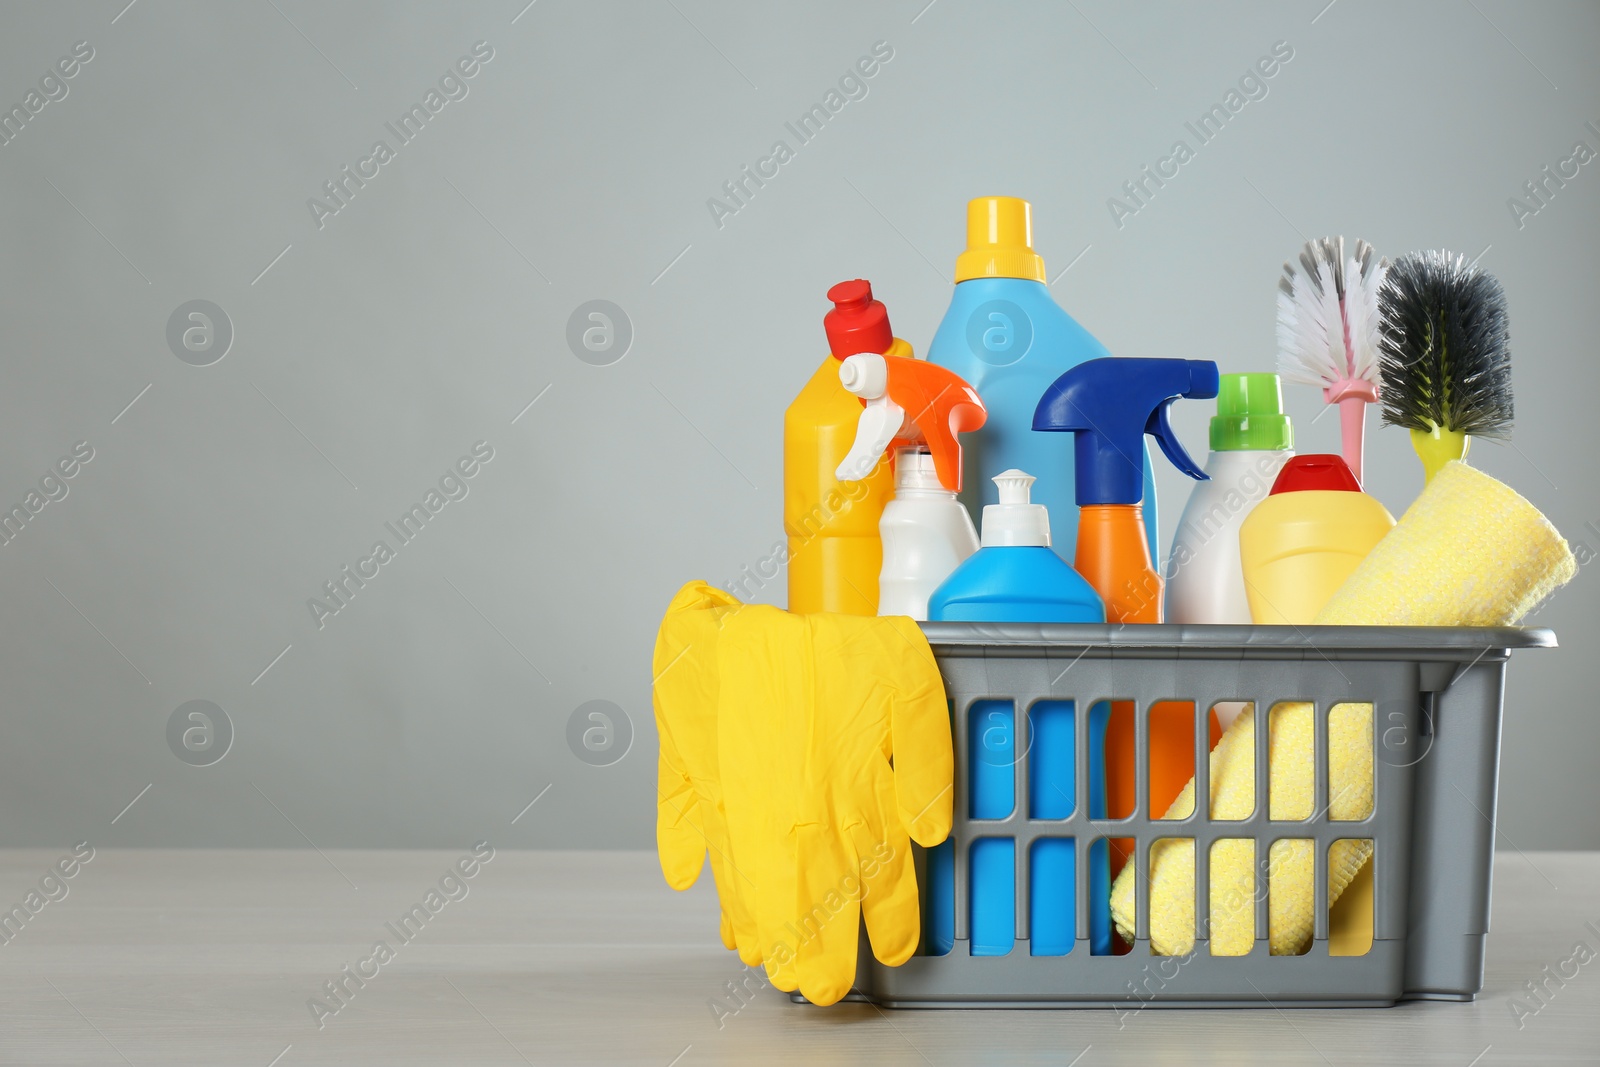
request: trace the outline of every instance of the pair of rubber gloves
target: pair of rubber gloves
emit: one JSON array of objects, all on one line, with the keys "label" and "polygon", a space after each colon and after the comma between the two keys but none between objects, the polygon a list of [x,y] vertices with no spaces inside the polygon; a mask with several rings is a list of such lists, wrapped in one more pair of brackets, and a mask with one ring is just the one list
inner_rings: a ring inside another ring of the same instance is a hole
[{"label": "pair of rubber gloves", "polygon": [[679,891],[693,885],[708,854],[719,895],[722,941],[748,965],[763,964],[773,985],[825,1006],[845,996],[855,979],[859,928],[863,917],[875,957],[889,965],[903,964],[917,949],[921,921],[911,840],[929,848],[947,838],[951,825],[953,762],[948,704],[933,655],[919,628],[909,618],[793,614],[766,606],[749,606],[701,581],[681,588],[663,618],[655,649],[653,695],[660,744],[657,838],[661,865],[668,884]]}]

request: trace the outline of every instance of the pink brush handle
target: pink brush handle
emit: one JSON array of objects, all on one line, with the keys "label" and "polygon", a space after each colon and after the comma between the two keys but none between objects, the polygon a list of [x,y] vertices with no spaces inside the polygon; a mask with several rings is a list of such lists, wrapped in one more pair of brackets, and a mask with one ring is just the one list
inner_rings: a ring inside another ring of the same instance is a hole
[{"label": "pink brush handle", "polygon": [[1360,396],[1346,396],[1339,401],[1341,429],[1342,455],[1358,483],[1364,484],[1363,465],[1365,418],[1367,400]]},{"label": "pink brush handle", "polygon": [[1343,379],[1324,388],[1324,402],[1340,405],[1342,455],[1358,483],[1363,483],[1363,465],[1365,406],[1377,400],[1377,390],[1374,384],[1361,379]]}]

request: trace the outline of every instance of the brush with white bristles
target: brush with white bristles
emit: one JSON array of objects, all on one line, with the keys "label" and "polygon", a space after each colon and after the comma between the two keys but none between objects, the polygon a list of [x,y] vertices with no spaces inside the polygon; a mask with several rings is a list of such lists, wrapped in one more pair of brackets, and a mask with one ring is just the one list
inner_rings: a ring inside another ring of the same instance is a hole
[{"label": "brush with white bristles", "polygon": [[1356,240],[1353,255],[1346,258],[1344,237],[1308,241],[1299,255],[1300,269],[1287,262],[1279,286],[1277,317],[1278,371],[1287,381],[1322,386],[1326,403],[1340,406],[1342,454],[1358,482],[1362,480],[1366,405],[1378,400],[1379,371],[1378,350],[1378,293],[1388,266],[1365,240]]}]

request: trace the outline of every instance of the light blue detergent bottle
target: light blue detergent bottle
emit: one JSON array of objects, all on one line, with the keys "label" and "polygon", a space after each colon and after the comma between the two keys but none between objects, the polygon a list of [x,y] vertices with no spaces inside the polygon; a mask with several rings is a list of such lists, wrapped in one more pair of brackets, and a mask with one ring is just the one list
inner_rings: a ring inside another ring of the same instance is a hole
[{"label": "light blue detergent bottle", "polygon": [[[1031,204],[1015,197],[981,197],[967,205],[967,248],[956,260],[954,296],[926,355],[929,361],[952,371],[976,388],[989,414],[985,427],[964,438],[966,503],[974,511],[997,500],[990,480],[1003,471],[1019,467],[1039,477],[1033,500],[1044,505],[1056,526],[1055,546],[1061,557],[1071,563],[1078,521],[1072,452],[1031,427],[1039,397],[1065,370],[1111,353],[1055,302],[1047,289],[1044,262],[1031,246]],[[1155,487],[1146,453],[1142,512],[1153,560],[1160,561]]]},{"label": "light blue detergent bottle", "polygon": [[[1048,509],[1029,500],[1033,476],[1013,468],[994,477],[999,502],[984,507],[980,550],[962,563],[929,597],[929,621],[1061,623],[1104,623],[1106,610],[1094,589],[1052,550]],[[1015,809],[1015,707],[1009,700],[975,702],[969,713],[969,817],[976,819],[1004,819]],[[1075,794],[1074,708],[1071,701],[1039,701],[1027,710],[1030,726],[1028,819],[1064,819],[1072,814]],[[1030,893],[1030,953],[1037,956],[1065,955],[1075,943],[1076,842],[1063,838],[1037,838],[1028,857]],[[971,953],[980,957],[1012,952],[1015,940],[1015,840],[984,836],[970,846]],[[948,841],[929,852],[928,928],[931,954],[946,954],[954,945],[954,850]]]}]

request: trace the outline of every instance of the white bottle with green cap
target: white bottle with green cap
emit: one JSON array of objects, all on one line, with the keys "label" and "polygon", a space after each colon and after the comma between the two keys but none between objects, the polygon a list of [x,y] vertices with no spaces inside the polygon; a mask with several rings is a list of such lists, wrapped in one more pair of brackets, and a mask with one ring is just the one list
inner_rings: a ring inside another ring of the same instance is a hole
[{"label": "white bottle with green cap", "polygon": [[1252,620],[1244,584],[1238,531],[1250,511],[1267,496],[1281,467],[1294,455],[1292,425],[1282,410],[1279,376],[1271,373],[1221,374],[1216,416],[1210,422],[1211,454],[1204,468],[1210,479],[1196,483],[1180,519],[1166,570],[1165,620],[1173,623],[1250,625]]}]

